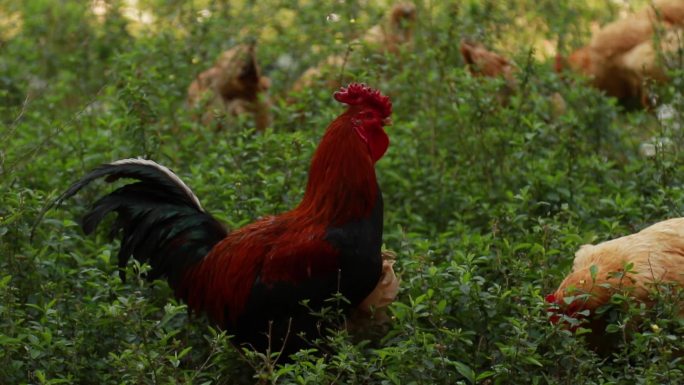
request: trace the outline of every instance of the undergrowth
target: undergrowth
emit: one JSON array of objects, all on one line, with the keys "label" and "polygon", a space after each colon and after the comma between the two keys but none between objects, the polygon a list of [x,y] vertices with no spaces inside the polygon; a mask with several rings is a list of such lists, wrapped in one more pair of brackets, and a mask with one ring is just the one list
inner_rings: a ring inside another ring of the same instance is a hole
[{"label": "undergrowth", "polygon": [[[114,260],[117,248],[102,232],[86,238],[76,223],[87,204],[109,187],[90,188],[48,213],[31,238],[33,225],[44,207],[80,175],[103,162],[142,155],[174,169],[202,200],[202,205],[233,229],[260,216],[292,208],[302,196],[310,157],[328,122],[342,110],[326,90],[308,89],[294,106],[282,101],[288,88],[302,71],[330,54],[346,51],[349,41],[382,18],[383,4],[281,0],[232,2],[140,0],[132,17],[126,1],[98,1],[110,10],[103,16],[94,16],[90,2],[35,0],[19,2],[2,0],[0,13],[7,21],[0,24],[0,118],[0,384],[72,384],[260,383],[297,384],[683,384],[681,323],[675,307],[677,293],[666,294],[651,310],[617,297],[607,334],[627,335],[610,356],[597,355],[577,336],[549,323],[543,299],[568,272],[578,246],[631,233],[657,221],[682,215],[682,133],[645,111],[625,112],[611,99],[581,82],[558,78],[536,43],[548,41],[565,52],[589,38],[589,22],[612,20],[620,11],[611,1],[516,1],[510,8],[497,1],[420,2],[415,50],[350,68],[345,79],[366,82],[392,96],[395,124],[387,129],[392,145],[376,169],[385,198],[385,247],[397,251],[396,269],[402,280],[400,296],[390,309],[394,323],[382,341],[354,341],[341,330],[326,341],[335,353],[322,356],[314,350],[299,352],[290,364],[274,364],[272,357],[233,348],[229,337],[176,302],[165,282],[146,283],[139,275],[144,268],[129,268],[127,282],[120,281]],[[256,38],[259,62],[272,83],[274,127],[258,134],[249,119],[239,119],[220,133],[192,121],[184,99],[188,84],[225,49]],[[523,70],[518,76],[525,86],[504,105],[498,103],[499,81],[472,78],[463,67],[457,44],[465,35],[504,49]],[[660,91],[663,103],[681,104],[682,73],[674,73],[674,80]],[[653,137],[668,137],[652,158],[640,156],[639,145]],[[564,97],[568,110],[562,115],[555,113],[549,96],[555,91]]]}]

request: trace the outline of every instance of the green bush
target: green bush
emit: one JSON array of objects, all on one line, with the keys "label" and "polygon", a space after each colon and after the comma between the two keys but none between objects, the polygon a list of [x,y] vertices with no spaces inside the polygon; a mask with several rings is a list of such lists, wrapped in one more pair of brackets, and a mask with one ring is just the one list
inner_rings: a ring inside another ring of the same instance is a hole
[{"label": "green bush", "polygon": [[[380,20],[384,8],[378,4],[285,0],[220,2],[139,0],[139,10],[153,16],[150,25],[129,19],[129,1],[102,1],[110,11],[96,18],[89,2],[33,0],[18,2],[0,0],[0,15],[15,15],[21,27],[0,23],[0,177],[0,382],[10,384],[96,383],[101,384],[181,383],[384,384],[675,384],[684,381],[681,320],[677,317],[680,294],[673,290],[649,310],[617,296],[607,333],[625,338],[608,358],[596,354],[578,337],[548,322],[543,296],[553,290],[568,271],[578,246],[634,232],[656,221],[681,215],[683,162],[677,150],[684,142],[682,135],[644,111],[625,113],[610,99],[581,83],[562,80],[552,72],[551,63],[530,59],[531,44],[540,39],[554,39],[566,51],[589,38],[589,21],[614,19],[618,6],[587,0],[568,2],[519,0],[509,7],[497,1],[421,2],[414,51],[348,68],[348,78],[368,82],[393,96],[395,125],[387,128],[392,144],[376,171],[385,196],[385,247],[397,251],[402,290],[391,310],[393,325],[383,340],[356,342],[342,330],[325,341],[334,353],[299,352],[289,364],[274,363],[272,357],[235,349],[226,334],[211,328],[204,317],[188,314],[163,281],[149,284],[139,277],[145,267],[129,267],[127,282],[121,281],[113,258],[118,246],[102,233],[86,238],[75,221],[106,187],[89,188],[49,213],[30,238],[33,225],[46,205],[80,175],[99,164],[126,157],[146,156],[172,168],[190,185],[208,209],[231,228],[294,206],[302,196],[310,157],[328,122],[342,110],[325,90],[307,89],[298,105],[288,105],[281,100],[300,72],[329,55],[346,52],[349,40]],[[184,101],[187,85],[225,49],[256,37],[263,71],[273,80],[274,128],[256,134],[249,119],[241,119],[228,129],[217,133],[192,121]],[[506,48],[522,70],[518,76],[522,89],[503,106],[496,100],[502,81],[473,79],[462,66],[457,44],[464,35]],[[639,156],[639,144],[654,135],[667,136],[672,144],[650,159]],[[682,72],[659,91],[663,101],[679,107]],[[549,95],[558,91],[567,102],[567,114],[554,116]],[[332,11],[342,16],[337,24],[325,20]],[[523,29],[514,20],[535,20]]]}]

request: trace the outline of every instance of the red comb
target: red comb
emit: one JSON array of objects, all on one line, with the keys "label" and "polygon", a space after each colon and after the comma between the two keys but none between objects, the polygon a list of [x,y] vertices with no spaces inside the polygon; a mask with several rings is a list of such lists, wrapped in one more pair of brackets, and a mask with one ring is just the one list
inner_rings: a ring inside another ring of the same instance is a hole
[{"label": "red comb", "polygon": [[334,93],[334,98],[340,102],[351,106],[356,105],[367,105],[376,108],[383,116],[383,118],[390,117],[392,110],[392,104],[389,97],[383,95],[377,90],[375,90],[362,83],[352,83],[345,87],[341,87],[340,90]]},{"label": "red comb", "polygon": [[[550,304],[546,310],[549,315],[549,321],[554,324],[555,324],[561,321],[563,315],[572,318],[580,320],[586,317],[586,315],[582,314],[583,304],[580,300],[575,299],[569,305],[565,305],[562,297],[558,298],[554,294],[550,294],[545,297],[546,302]],[[573,332],[579,328],[579,324],[572,325],[565,320],[564,319],[565,328]]]},{"label": "red comb", "polygon": [[[552,314],[549,315],[549,321],[554,324],[558,323],[559,319],[560,321],[560,317],[558,314],[558,310],[557,306],[551,306],[546,309],[547,312]],[[554,294],[550,294],[545,297],[545,301],[550,304],[557,305],[556,298]]]}]

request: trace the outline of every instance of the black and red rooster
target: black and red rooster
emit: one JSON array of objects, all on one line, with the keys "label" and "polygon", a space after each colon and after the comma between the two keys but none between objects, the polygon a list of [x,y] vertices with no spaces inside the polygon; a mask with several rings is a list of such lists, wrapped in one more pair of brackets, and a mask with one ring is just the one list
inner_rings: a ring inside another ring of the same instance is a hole
[{"label": "black and red rooster", "polygon": [[84,233],[91,233],[109,212],[118,213],[112,232],[122,234],[117,264],[123,268],[131,257],[151,265],[149,280],[165,277],[178,298],[186,302],[193,311],[206,313],[213,322],[234,336],[234,343],[250,345],[260,351],[283,349],[286,355],[309,345],[309,341],[319,336],[320,319],[311,313],[329,304],[328,300],[339,292],[350,302],[339,304],[346,313],[358,305],[373,291],[381,276],[382,265],[383,199],[376,178],[374,166],[387,150],[390,141],[383,127],[389,123],[392,106],[389,98],[362,84],[351,84],[333,94],[336,100],[350,107],[331,123],[313,156],[304,197],[297,207],[279,215],[267,216],[231,232],[203,209],[194,193],[170,170],[150,160],[127,159],[100,166],[75,183],[57,199],[58,203],[72,196],[89,183],[101,177],[110,182],[124,177],[139,180],[121,187],[97,201],[83,219]]}]

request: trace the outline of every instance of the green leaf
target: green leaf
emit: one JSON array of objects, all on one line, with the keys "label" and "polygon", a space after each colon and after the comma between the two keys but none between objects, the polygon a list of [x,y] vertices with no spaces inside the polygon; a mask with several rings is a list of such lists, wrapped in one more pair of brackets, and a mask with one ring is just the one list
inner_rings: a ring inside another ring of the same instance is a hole
[{"label": "green leaf", "polygon": [[484,371],[477,375],[476,379],[476,382],[479,382],[487,378],[494,376],[497,373],[493,371]]},{"label": "green leaf", "polygon": [[598,266],[596,265],[591,265],[589,271],[590,269],[590,273],[592,280],[592,281],[596,281],[598,274]]},{"label": "green leaf", "polygon": [[461,362],[455,361],[456,362],[452,362],[458,372],[464,377],[471,383],[475,383],[475,372],[467,365]]},{"label": "green leaf", "polygon": [[536,366],[543,367],[543,364],[541,363],[535,358],[531,356],[526,356],[528,357],[523,358],[523,361],[529,364],[535,365]]},{"label": "green leaf", "polygon": [[606,326],[606,332],[611,333],[616,333],[621,331],[621,329],[618,325],[614,324],[610,324]]}]

